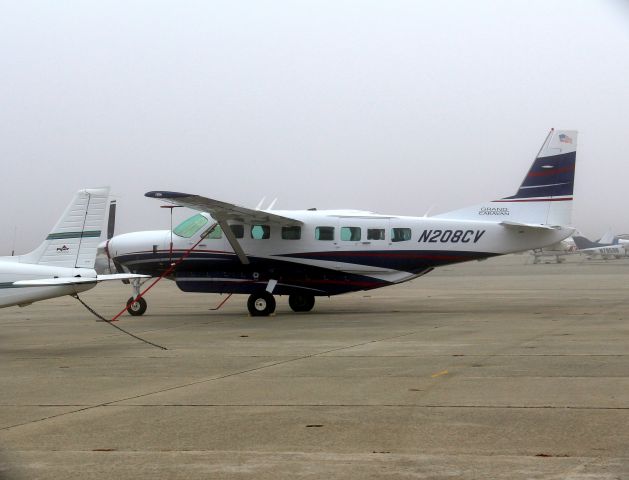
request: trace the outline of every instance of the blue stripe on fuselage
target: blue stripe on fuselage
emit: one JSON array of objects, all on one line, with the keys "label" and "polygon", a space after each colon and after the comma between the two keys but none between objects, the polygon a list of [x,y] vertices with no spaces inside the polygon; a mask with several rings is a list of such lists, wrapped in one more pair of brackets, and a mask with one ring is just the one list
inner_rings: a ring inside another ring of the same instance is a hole
[{"label": "blue stripe on fuselage", "polygon": [[[389,282],[371,277],[367,274],[348,273],[338,268],[329,268],[301,263],[294,260],[314,260],[382,268],[419,274],[437,266],[490,257],[496,255],[491,253],[456,251],[436,251],[382,250],[378,251],[327,251],[287,254],[268,259],[250,256],[250,264],[242,265],[234,253],[201,251],[194,252],[177,267],[173,276],[184,291],[200,291],[222,293],[248,293],[260,288],[259,283],[273,278],[286,285],[277,287],[277,294],[287,294],[301,288],[315,289],[326,295],[331,295],[386,286]],[[158,276],[171,264],[168,252],[145,252],[120,256],[115,258],[134,273],[141,273]],[[172,261],[181,257],[182,251],[174,251]],[[192,278],[202,278],[197,283]]]}]

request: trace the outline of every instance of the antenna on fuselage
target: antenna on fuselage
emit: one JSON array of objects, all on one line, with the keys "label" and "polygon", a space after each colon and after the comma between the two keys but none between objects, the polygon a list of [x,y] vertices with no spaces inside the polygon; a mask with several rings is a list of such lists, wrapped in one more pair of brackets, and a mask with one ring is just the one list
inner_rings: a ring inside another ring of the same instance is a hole
[{"label": "antenna on fuselage", "polygon": [[262,207],[263,202],[264,202],[266,198],[264,195],[260,201],[255,208],[255,210],[260,210]]},{"label": "antenna on fuselage", "polygon": [[15,252],[15,248],[17,229],[17,225],[15,225],[14,228],[14,232],[12,246],[11,256],[14,256]]},{"label": "antenna on fuselage", "polygon": [[269,205],[267,208],[267,210],[272,210],[272,209],[277,201],[278,200],[277,196]]},{"label": "antenna on fuselage", "polygon": [[429,217],[429,213],[433,210],[436,205],[434,204],[428,208],[423,216],[424,218]]}]

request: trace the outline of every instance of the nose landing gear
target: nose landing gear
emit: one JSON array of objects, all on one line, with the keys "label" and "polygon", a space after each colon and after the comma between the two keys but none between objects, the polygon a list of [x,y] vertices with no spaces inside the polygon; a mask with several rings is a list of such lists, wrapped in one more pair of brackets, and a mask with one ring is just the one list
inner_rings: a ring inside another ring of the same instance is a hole
[{"label": "nose landing gear", "polygon": [[136,300],[134,297],[130,297],[127,301],[127,305],[126,308],[129,314],[133,316],[138,316],[143,315],[146,311],[147,307],[147,303],[144,298],[140,298]]},{"label": "nose landing gear", "polygon": [[127,300],[126,308],[129,314],[133,316],[141,316],[146,312],[147,308],[147,304],[146,300],[142,297],[138,298],[140,291],[141,283],[139,279],[134,279],[131,281],[133,289],[133,296]]}]

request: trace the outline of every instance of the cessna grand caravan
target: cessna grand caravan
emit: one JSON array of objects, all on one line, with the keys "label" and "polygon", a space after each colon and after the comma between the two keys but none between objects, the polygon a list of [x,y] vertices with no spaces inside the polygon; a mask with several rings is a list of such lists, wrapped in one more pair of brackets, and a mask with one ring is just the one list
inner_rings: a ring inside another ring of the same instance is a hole
[{"label": "cessna grand caravan", "polygon": [[[177,260],[189,253],[168,276],[185,292],[232,293],[249,294],[248,309],[252,316],[265,316],[275,311],[275,295],[288,295],[290,307],[296,312],[312,310],[316,297],[378,288],[412,280],[440,266],[533,249],[555,244],[574,233],[570,227],[575,169],[577,132],[551,130],[520,187],[514,195],[482,204],[430,217],[386,215],[354,210],[262,210],[250,209],[192,194],[164,191],[149,191],[145,196],[200,211],[170,231],[144,231],[115,236],[102,247],[118,271],[158,276]],[[143,314],[147,305],[136,287],[136,303],[129,304],[131,314]]]}]

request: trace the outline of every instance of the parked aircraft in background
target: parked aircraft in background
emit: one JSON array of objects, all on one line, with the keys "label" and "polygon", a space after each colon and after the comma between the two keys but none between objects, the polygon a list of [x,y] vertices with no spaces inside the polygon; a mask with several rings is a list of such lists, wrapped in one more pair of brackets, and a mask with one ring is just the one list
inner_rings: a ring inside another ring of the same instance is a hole
[{"label": "parked aircraft in background", "polygon": [[555,259],[556,263],[565,263],[566,257],[578,253],[578,250],[572,238],[568,238],[548,247],[531,250],[530,254],[534,257],[533,264],[541,263],[546,258],[551,259]]},{"label": "parked aircraft in background", "polygon": [[76,294],[92,288],[100,281],[136,278],[146,276],[131,274],[97,275],[94,267],[97,245],[99,244],[109,196],[109,188],[87,189],[78,191],[63,215],[41,245],[30,253],[18,256],[0,257],[0,307],[6,307],[15,305],[24,306],[34,302],[61,296]]},{"label": "parked aircraft in background", "polygon": [[581,235],[574,235],[573,238],[579,253],[586,254],[590,259],[599,256],[604,259],[617,259],[624,258],[627,254],[627,250],[629,247],[629,240],[619,238],[614,235],[613,231],[609,230],[599,241],[592,241]]},{"label": "parked aircraft in background", "polygon": [[[101,247],[118,270],[157,276],[195,247],[169,276],[185,292],[237,293],[249,295],[248,308],[251,315],[261,316],[273,313],[276,305],[274,295],[289,295],[289,306],[295,311],[310,311],[317,296],[329,296],[353,291],[373,289],[408,281],[423,275],[440,266],[554,245],[574,233],[570,226],[574,184],[577,131],[551,131],[517,192],[512,196],[430,217],[384,215],[358,210],[294,210],[277,211],[249,209],[198,195],[165,191],[150,191],[145,196],[200,211],[172,230],[144,231],[115,236]],[[130,308],[131,314],[142,314],[146,308],[145,299],[138,298],[139,288],[136,284],[134,294],[137,301]]]}]

